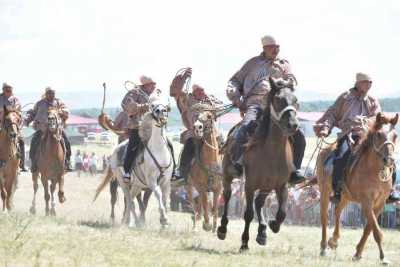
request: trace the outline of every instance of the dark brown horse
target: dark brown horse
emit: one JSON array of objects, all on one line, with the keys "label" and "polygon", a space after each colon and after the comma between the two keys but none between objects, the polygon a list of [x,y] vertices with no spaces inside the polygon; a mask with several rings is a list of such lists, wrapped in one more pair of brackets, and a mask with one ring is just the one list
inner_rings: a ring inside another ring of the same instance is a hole
[{"label": "dark brown horse", "polygon": [[[299,122],[296,116],[297,103],[297,99],[293,93],[293,89],[285,81],[281,80],[277,82],[270,77],[269,81],[271,89],[267,97],[266,103],[266,107],[261,117],[258,121],[258,125],[254,136],[250,141],[244,154],[244,171],[245,179],[246,210],[244,215],[245,223],[245,227],[242,236],[242,240],[241,251],[248,250],[249,231],[249,227],[254,215],[253,202],[255,191],[260,190],[255,199],[255,208],[259,222],[258,233],[256,240],[260,245],[266,245],[266,225],[264,216],[261,210],[264,205],[267,196],[273,189],[277,196],[279,207],[276,215],[276,219],[269,222],[269,226],[274,233],[279,232],[280,226],[284,220],[286,215],[286,208],[288,193],[287,185],[290,174],[294,171],[292,147],[289,138],[298,130]],[[228,220],[227,216],[228,204],[231,194],[231,183],[234,176],[231,171],[232,165],[229,154],[225,154],[223,160],[224,182],[224,190],[223,194],[225,202],[224,213],[221,220],[221,225],[218,229],[218,237],[223,240],[226,236]],[[232,142],[232,138],[227,142]]]},{"label": "dark brown horse", "polygon": [[19,130],[19,126],[21,123],[21,116],[19,112],[13,111],[8,111],[4,108],[3,118],[2,123],[0,126],[0,188],[1,196],[3,203],[2,211],[8,210],[9,212],[12,208],[12,198],[16,188],[18,173],[18,169],[20,158],[18,155],[18,139],[20,134]]},{"label": "dark brown horse", "polygon": [[[332,145],[322,151],[318,158],[317,165],[317,171],[319,187],[321,192],[321,203],[320,208],[322,232],[321,249],[321,256],[325,256],[327,246],[333,249],[337,249],[340,232],[340,219],[341,211],[346,207],[349,202],[356,202],[361,204],[363,214],[367,220],[362,237],[357,246],[353,260],[358,260],[362,257],[362,252],[369,235],[372,230],[374,238],[378,245],[381,260],[384,264],[384,255],[382,247],[382,234],[377,219],[381,213],[392,188],[392,175],[394,167],[394,152],[397,135],[395,129],[399,116],[397,115],[393,118],[387,118],[380,112],[376,117],[375,122],[370,126],[367,136],[356,149],[355,155],[356,159],[352,165],[347,168],[345,178],[341,200],[335,207],[335,228],[332,236],[327,243],[328,212],[329,198],[332,191],[332,177],[325,169],[325,162],[336,146]],[[385,129],[385,125],[390,126]]]},{"label": "dark brown horse", "polygon": [[[48,122],[46,131],[43,134],[40,143],[40,147],[38,150],[38,155],[36,155],[38,170],[32,173],[32,175],[34,194],[30,211],[32,214],[36,214],[36,195],[38,188],[38,178],[40,176],[44,189],[44,196],[46,204],[45,211],[47,215],[56,215],[55,208],[54,192],[58,183],[59,189],[58,194],[59,202],[61,203],[65,202],[64,189],[65,150],[62,143],[62,137],[63,123],[60,117],[57,109],[51,108],[48,111]],[[50,195],[49,192],[49,181],[51,182],[50,187]],[[51,208],[50,210],[49,202],[51,198]]]}]

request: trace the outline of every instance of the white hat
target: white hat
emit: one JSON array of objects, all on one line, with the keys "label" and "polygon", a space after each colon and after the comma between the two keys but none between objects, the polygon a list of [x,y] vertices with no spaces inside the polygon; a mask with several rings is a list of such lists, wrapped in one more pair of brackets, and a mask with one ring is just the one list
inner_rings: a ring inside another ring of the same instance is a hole
[{"label": "white hat", "polygon": [[373,82],[372,81],[371,77],[367,74],[363,73],[359,72],[361,73],[357,73],[356,76],[356,82],[367,81]]},{"label": "white hat", "polygon": [[49,92],[55,93],[55,90],[50,87],[46,87],[45,89],[45,93],[51,93]]},{"label": "white hat", "polygon": [[278,45],[275,39],[273,39],[275,38],[269,35],[267,35],[263,37],[262,36],[261,41],[263,46]]},{"label": "white hat", "polygon": [[144,75],[142,75],[141,77],[140,75],[139,81],[140,79],[140,84],[143,85],[155,83],[152,78]]}]

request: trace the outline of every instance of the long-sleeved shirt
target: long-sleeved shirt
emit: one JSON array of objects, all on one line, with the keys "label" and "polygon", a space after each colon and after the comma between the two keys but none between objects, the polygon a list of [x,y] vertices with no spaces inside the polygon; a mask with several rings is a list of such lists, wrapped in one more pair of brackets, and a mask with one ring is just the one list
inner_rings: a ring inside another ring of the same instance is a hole
[{"label": "long-sleeved shirt", "polygon": [[21,112],[21,106],[19,101],[17,97],[13,95],[9,97],[7,97],[3,94],[0,94],[0,122],[4,121],[3,120],[4,112],[4,108],[8,111],[16,111]]},{"label": "long-sleeved shirt", "polygon": [[330,131],[334,126],[342,130],[342,133],[348,133],[354,131],[357,135],[359,132],[359,117],[361,116],[367,118],[367,119],[376,116],[381,110],[380,104],[377,99],[369,95],[363,96],[358,96],[356,93],[356,89],[353,88],[340,95],[335,102],[324,114],[317,122],[322,128]]},{"label": "long-sleeved shirt", "polygon": [[43,131],[47,129],[48,117],[48,112],[49,108],[53,108],[57,109],[59,114],[65,123],[69,115],[69,111],[65,104],[55,97],[53,101],[48,101],[45,97],[35,104],[33,109],[29,110],[27,114],[27,122],[29,123],[33,120],[33,128],[36,130],[41,130]]},{"label": "long-sleeved shirt", "polygon": [[268,94],[270,85],[269,84],[268,77],[278,78],[282,78],[295,85],[297,84],[295,76],[292,74],[289,62],[283,59],[268,60],[263,53],[258,56],[254,57],[247,61],[239,71],[235,73],[231,79],[229,80],[227,90],[226,89],[227,96],[232,102],[236,101],[243,97],[244,105],[247,106],[254,104],[260,105],[264,104],[265,96]]}]

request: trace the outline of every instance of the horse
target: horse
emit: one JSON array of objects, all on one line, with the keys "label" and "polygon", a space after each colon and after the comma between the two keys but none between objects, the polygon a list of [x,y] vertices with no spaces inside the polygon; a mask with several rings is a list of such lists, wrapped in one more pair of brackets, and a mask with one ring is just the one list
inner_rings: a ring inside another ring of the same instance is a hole
[{"label": "horse", "polygon": [[[121,124],[122,120],[119,120],[119,123],[112,121],[108,115],[104,113],[104,107],[101,113],[98,118],[99,123],[105,130],[109,130],[113,132],[118,135],[118,142],[119,144],[128,139],[128,135],[126,130],[122,129]],[[110,168],[105,175],[113,175],[113,177],[109,183],[109,190],[111,198],[110,197],[111,211],[110,218],[112,223],[115,223],[115,207],[118,197],[118,181]],[[140,224],[145,225],[145,214],[152,191],[147,188],[144,192],[143,199],[141,193],[137,195],[136,199],[138,203],[140,211]],[[100,184],[95,192],[101,192],[106,185]],[[121,114],[117,116],[128,116],[129,115],[120,113]],[[126,203],[124,200],[124,212],[126,208]],[[93,201],[95,201],[98,196],[97,193]],[[108,173],[109,170],[112,173]],[[116,119],[118,122],[118,117]],[[105,100],[105,94],[104,97]]]},{"label": "horse", "polygon": [[4,106],[3,119],[0,128],[0,189],[3,205],[2,209],[4,212],[12,210],[13,205],[12,201],[13,195],[16,189],[18,176],[18,169],[20,160],[20,156],[18,154],[18,139],[20,136],[19,126],[21,123],[21,115],[16,111],[8,111]]},{"label": "horse", "polygon": [[[31,215],[36,213],[36,195],[38,188],[38,178],[40,176],[44,190],[44,198],[46,203],[45,212],[46,216],[51,215],[56,216],[54,194],[58,182],[58,198],[60,203],[64,203],[66,200],[64,192],[65,156],[65,150],[62,139],[63,123],[61,119],[57,108],[49,108],[48,113],[48,121],[46,129],[43,133],[38,151],[36,157],[38,170],[32,173],[33,186],[34,194],[30,211]],[[49,192],[49,179],[51,183],[50,186],[50,195]],[[51,200],[51,210],[49,206],[49,200]]]},{"label": "horse", "polygon": [[[199,115],[194,124],[195,152],[195,159],[189,173],[187,188],[188,194],[188,198],[193,208],[193,229],[196,225],[196,219],[200,217],[201,209],[204,217],[203,228],[206,231],[210,231],[215,232],[217,226],[218,212],[218,202],[222,189],[221,157],[219,151],[219,145],[217,139],[218,134],[214,124],[215,116],[211,111],[202,111]],[[212,210],[213,220],[212,226],[209,222],[209,212],[208,193],[209,191],[213,192]],[[193,189],[194,187],[199,194],[199,205],[197,208],[193,200]]]},{"label": "horse", "polygon": [[[267,196],[273,189],[276,193],[279,207],[276,216],[275,220],[269,221],[269,226],[274,233],[278,233],[281,225],[285,218],[288,193],[287,185],[290,175],[294,171],[293,158],[293,150],[291,145],[290,136],[294,135],[299,127],[299,122],[296,115],[297,105],[297,99],[293,92],[293,87],[284,80],[276,80],[270,77],[269,79],[270,89],[266,99],[266,106],[257,122],[257,127],[254,134],[248,142],[244,155],[244,167],[246,203],[246,209],[244,214],[245,226],[242,236],[241,252],[248,250],[249,231],[249,227],[254,215],[253,206],[253,202],[255,191],[259,191],[255,199],[255,208],[259,222],[258,233],[256,240],[259,245],[266,245],[267,240],[265,219],[261,210],[264,205]],[[224,211],[221,220],[221,224],[218,228],[217,237],[222,240],[226,238],[228,220],[227,216],[228,208],[228,203],[231,196],[231,183],[234,176],[233,168],[229,153],[225,153],[223,160],[223,168],[224,176],[223,183]],[[232,134],[227,142],[233,142]]]},{"label": "horse", "polygon": [[119,166],[118,153],[127,146],[127,141],[123,142],[116,147],[112,155],[108,172],[114,174],[112,175],[106,175],[97,190],[96,195],[109,183],[113,176],[115,175],[124,193],[127,208],[125,208],[123,222],[132,225],[131,214],[133,215],[136,223],[138,226],[138,221],[133,200],[143,189],[150,189],[155,195],[159,204],[160,222],[162,226],[168,226],[168,220],[166,214],[166,199],[170,190],[170,181],[173,169],[173,162],[172,155],[167,143],[167,139],[165,133],[165,127],[168,117],[168,107],[156,98],[150,98],[150,112],[144,114],[140,132],[146,132],[148,137],[143,143],[143,150],[137,157],[136,161],[133,165],[133,170],[131,176],[131,182],[128,186],[122,179],[123,175],[121,167]]},{"label": "horse", "polygon": [[332,177],[325,165],[329,156],[332,154],[335,148],[335,143],[321,151],[317,161],[317,176],[321,197],[320,209],[322,232],[322,237],[320,245],[321,248],[320,255],[325,257],[328,244],[331,249],[336,249],[338,246],[338,241],[340,234],[340,214],[349,202],[356,202],[361,204],[363,214],[367,220],[362,237],[356,248],[356,252],[352,259],[355,261],[361,259],[363,249],[371,230],[379,249],[380,259],[385,264],[384,253],[382,247],[382,242],[383,236],[377,220],[383,209],[386,200],[390,193],[392,186],[392,175],[394,167],[394,153],[396,138],[395,126],[398,122],[399,114],[392,118],[387,117],[381,113],[377,113],[375,122],[370,122],[368,133],[360,142],[353,153],[354,158],[346,168],[342,196],[340,201],[335,208],[335,225],[333,236],[327,241],[328,212],[329,198],[332,191]]}]

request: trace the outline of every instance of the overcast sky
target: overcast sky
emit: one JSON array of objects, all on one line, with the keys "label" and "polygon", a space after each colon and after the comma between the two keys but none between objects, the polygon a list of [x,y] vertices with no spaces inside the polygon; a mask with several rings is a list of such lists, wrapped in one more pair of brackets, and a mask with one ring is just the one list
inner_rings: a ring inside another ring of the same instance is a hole
[{"label": "overcast sky", "polygon": [[[175,0],[161,1],[144,0],[140,1],[99,1],[91,0],[45,1],[0,0],[0,81],[13,84],[17,95],[34,92],[39,96],[45,86],[50,85],[63,95],[72,91],[74,96],[88,92],[101,95],[101,85],[103,81],[107,83],[115,103],[124,95],[123,82],[127,79],[137,81],[140,74],[149,75],[158,82],[158,87],[165,91],[179,67],[193,66],[193,82],[203,85],[209,91],[225,100],[225,90],[228,79],[251,57],[259,54],[261,50],[260,38],[266,34],[273,34],[281,45],[280,57],[288,59],[299,82],[298,93],[300,100],[331,99],[352,85],[357,71],[369,72],[374,81],[372,93],[379,97],[399,96],[400,75],[398,66],[400,59],[400,1],[350,1],[346,0],[336,1],[215,1],[179,1]],[[101,101],[74,97],[74,106],[99,106]]]}]

